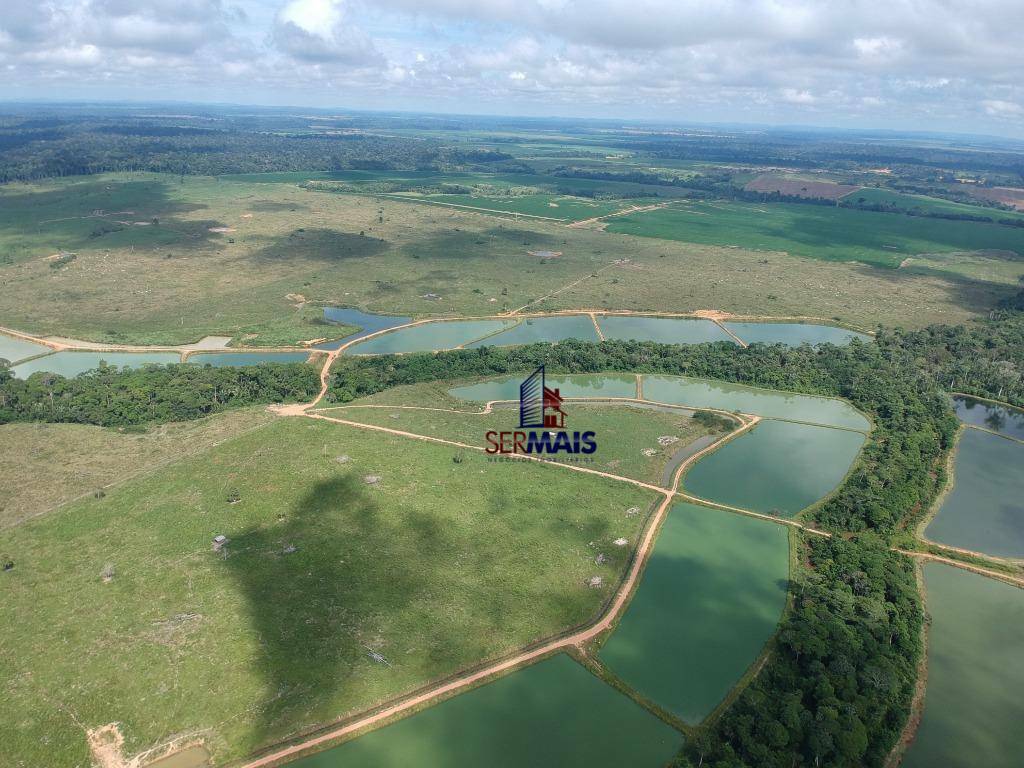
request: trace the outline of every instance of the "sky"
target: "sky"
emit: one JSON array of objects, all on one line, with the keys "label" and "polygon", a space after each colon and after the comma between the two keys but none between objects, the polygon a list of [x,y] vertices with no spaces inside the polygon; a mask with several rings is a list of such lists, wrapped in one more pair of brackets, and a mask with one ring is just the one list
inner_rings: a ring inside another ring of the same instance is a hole
[{"label": "sky", "polygon": [[584,117],[691,122],[727,122],[948,131],[1024,138],[1024,0],[448,0],[1,0],[0,21],[0,100],[165,100],[485,114]]}]

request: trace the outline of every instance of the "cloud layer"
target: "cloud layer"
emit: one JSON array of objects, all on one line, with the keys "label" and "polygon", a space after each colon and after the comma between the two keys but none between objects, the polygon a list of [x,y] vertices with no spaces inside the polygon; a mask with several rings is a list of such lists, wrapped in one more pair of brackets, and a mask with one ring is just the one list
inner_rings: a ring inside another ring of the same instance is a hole
[{"label": "cloud layer", "polygon": [[882,11],[874,0],[580,0],[260,0],[5,0],[0,20],[0,98],[166,98],[369,108],[629,117],[667,120],[781,122],[955,130],[1024,136],[1024,52],[1019,31],[1024,28],[1024,2],[1010,0],[889,0]]}]

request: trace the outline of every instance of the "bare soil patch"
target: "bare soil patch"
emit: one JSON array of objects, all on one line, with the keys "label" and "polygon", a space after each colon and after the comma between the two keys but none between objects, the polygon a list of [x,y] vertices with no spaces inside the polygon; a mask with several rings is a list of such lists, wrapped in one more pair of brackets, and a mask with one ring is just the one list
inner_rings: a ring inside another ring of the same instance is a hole
[{"label": "bare soil patch", "polygon": [[781,194],[802,197],[836,200],[861,188],[853,185],[844,185],[831,182],[789,179],[784,177],[767,174],[758,177],[749,182],[744,188],[745,190],[766,193],[777,192]]},{"label": "bare soil patch", "polygon": [[982,187],[972,187],[967,190],[971,196],[984,200],[996,202],[1012,206],[1018,210],[1024,210],[1024,188],[1000,187],[994,187],[990,188]]}]

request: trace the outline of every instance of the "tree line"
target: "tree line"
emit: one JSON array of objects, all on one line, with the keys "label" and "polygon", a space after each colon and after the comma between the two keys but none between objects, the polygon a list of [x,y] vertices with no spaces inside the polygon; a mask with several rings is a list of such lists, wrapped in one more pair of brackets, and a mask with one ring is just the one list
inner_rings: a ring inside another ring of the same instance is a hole
[{"label": "tree line", "polygon": [[258,404],[304,401],[312,399],[320,389],[319,371],[307,363],[266,363],[245,367],[217,367],[192,364],[153,365],[130,369],[104,365],[71,378],[40,371],[25,379],[15,378],[6,364],[0,361],[0,424],[23,421],[78,423],[112,427],[134,426],[154,422],[182,421],[199,418],[232,408]]}]

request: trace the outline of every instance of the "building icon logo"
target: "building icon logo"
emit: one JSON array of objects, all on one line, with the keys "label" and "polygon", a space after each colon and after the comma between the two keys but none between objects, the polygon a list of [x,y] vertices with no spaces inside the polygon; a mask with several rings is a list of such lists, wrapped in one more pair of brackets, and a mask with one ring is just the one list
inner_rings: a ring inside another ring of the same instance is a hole
[{"label": "building icon logo", "polygon": [[544,365],[535,370],[520,386],[520,428],[529,428],[564,429],[566,414],[562,408],[563,400],[559,388],[550,388],[546,386]]},{"label": "building icon logo", "polygon": [[519,402],[519,429],[515,431],[490,431],[485,434],[488,445],[485,451],[489,454],[527,454],[555,456],[559,454],[586,456],[593,454],[597,448],[594,431],[582,431],[566,432],[565,427],[567,415],[564,409],[564,399],[559,388],[548,387],[545,378],[545,369],[542,364],[521,383]]}]

